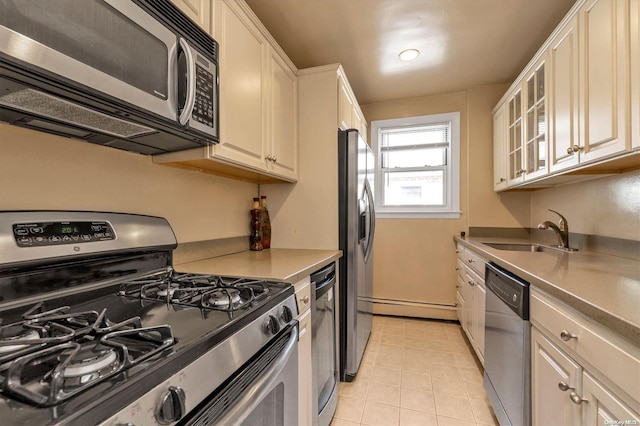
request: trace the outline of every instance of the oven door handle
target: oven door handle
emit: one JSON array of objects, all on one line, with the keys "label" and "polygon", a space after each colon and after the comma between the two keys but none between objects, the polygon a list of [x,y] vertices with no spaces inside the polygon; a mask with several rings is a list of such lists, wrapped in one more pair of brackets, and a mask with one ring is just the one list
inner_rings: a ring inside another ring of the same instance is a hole
[{"label": "oven door handle", "polygon": [[247,415],[253,411],[272,390],[277,381],[279,374],[283,371],[297,344],[298,338],[298,327],[297,324],[292,327],[291,334],[287,343],[280,356],[274,361],[272,365],[259,376],[251,387],[247,390],[239,401],[216,422],[216,424],[225,425],[232,425],[239,424]]}]

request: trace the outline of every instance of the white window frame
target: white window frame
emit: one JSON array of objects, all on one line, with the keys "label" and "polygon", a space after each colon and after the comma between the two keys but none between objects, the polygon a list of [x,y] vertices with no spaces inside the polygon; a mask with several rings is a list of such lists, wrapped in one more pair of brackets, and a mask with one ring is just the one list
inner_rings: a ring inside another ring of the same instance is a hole
[{"label": "white window frame", "polygon": [[[434,218],[455,219],[460,218],[460,112],[445,113],[393,119],[371,121],[371,133],[372,145],[376,160],[375,165],[375,183],[376,217],[383,218]],[[379,138],[382,130],[390,128],[437,124],[449,122],[451,133],[450,147],[447,151],[447,163],[445,175],[444,190],[445,204],[441,206],[408,206],[384,205],[384,178],[381,158],[381,148]]]}]

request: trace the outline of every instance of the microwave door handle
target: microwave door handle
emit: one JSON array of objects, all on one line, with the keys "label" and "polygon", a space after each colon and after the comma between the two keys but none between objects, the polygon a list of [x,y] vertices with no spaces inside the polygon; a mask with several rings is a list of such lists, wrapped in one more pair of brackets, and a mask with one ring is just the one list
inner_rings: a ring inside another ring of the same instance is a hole
[{"label": "microwave door handle", "polygon": [[[195,102],[195,86],[196,82],[195,69],[195,63],[192,50],[184,38],[179,38],[179,44],[181,48],[185,53],[187,64],[187,86],[186,84],[187,95],[184,108],[178,118],[179,124],[184,126],[188,122],[193,110]],[[181,79],[181,76],[177,77]]]}]

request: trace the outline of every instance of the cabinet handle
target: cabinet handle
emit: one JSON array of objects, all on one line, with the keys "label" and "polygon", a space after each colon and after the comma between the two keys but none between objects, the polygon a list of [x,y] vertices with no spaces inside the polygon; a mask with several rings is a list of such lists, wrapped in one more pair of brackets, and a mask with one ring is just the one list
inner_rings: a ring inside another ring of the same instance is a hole
[{"label": "cabinet handle", "polygon": [[583,398],[579,395],[573,391],[570,394],[570,398],[573,403],[577,405],[581,405],[583,401],[584,402],[588,402],[588,400]]},{"label": "cabinet handle", "polygon": [[568,148],[567,149],[567,153],[570,154],[576,153],[584,150],[584,147],[582,147],[578,145],[574,145]]},{"label": "cabinet handle", "polygon": [[304,296],[303,298],[299,299],[299,300],[305,304],[309,303],[309,296]]},{"label": "cabinet handle", "polygon": [[578,336],[566,330],[562,330],[560,334],[560,338],[564,341],[568,341],[575,338],[576,340],[578,337]]},{"label": "cabinet handle", "polygon": [[562,381],[561,380],[558,384],[558,388],[562,391],[565,392],[569,390],[575,391],[574,390],[576,389],[573,387],[571,387],[566,383]]}]

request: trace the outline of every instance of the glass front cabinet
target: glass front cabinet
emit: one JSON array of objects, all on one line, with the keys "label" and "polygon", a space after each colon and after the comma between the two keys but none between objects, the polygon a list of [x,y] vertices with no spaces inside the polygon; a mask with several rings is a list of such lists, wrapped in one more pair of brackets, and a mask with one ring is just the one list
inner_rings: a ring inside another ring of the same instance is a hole
[{"label": "glass front cabinet", "polygon": [[536,179],[535,178],[548,174],[548,163],[547,159],[548,153],[547,120],[546,106],[547,100],[545,78],[545,63],[542,59],[531,71],[525,81],[525,98],[524,102],[526,106],[525,110],[524,169],[524,180]]},{"label": "glass front cabinet", "polygon": [[530,70],[508,101],[508,159],[509,163],[508,180],[509,187],[546,175],[548,171],[547,100],[547,89],[544,56]]}]

